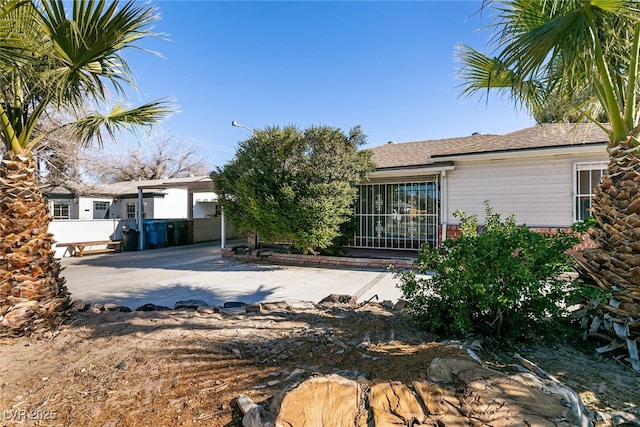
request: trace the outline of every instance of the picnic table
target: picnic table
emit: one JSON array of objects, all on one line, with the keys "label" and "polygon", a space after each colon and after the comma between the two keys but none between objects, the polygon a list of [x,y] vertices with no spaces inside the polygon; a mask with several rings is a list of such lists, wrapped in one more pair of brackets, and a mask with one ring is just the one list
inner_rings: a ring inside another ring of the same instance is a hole
[{"label": "picnic table", "polygon": [[[57,243],[56,247],[66,247],[71,256],[76,256],[81,257],[87,254],[91,254],[111,252],[121,252],[122,250],[123,240],[96,240],[94,241],[73,242],[65,243]],[[98,246],[104,246],[97,249],[91,249],[91,247],[95,247]],[[85,249],[90,248],[89,251]]]}]

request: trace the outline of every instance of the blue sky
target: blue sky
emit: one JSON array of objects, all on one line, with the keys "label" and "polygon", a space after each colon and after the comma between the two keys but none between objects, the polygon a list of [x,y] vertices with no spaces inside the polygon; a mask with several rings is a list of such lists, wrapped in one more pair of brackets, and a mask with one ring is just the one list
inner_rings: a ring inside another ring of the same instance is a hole
[{"label": "blue sky", "polygon": [[167,34],[166,39],[145,40],[144,47],[160,52],[163,57],[131,51],[125,55],[139,83],[139,92],[129,97],[130,102],[137,103],[166,96],[174,98],[181,110],[154,132],[153,138],[172,136],[198,149],[212,167],[223,165],[233,157],[237,143],[249,136],[245,129],[231,127],[232,120],[255,129],[292,124],[300,128],[316,125],[329,125],[347,130],[359,124],[367,136],[367,147],[380,145],[392,140],[399,142],[465,136],[477,131],[488,133],[507,133],[535,124],[527,112],[518,112],[508,100],[493,96],[487,105],[482,98],[460,98],[456,75],[455,46],[461,42],[484,51],[490,33],[478,30],[489,23],[489,14],[477,14],[481,1],[354,1],[241,2],[231,1],[156,1],[152,2],[162,15],[154,30]]}]

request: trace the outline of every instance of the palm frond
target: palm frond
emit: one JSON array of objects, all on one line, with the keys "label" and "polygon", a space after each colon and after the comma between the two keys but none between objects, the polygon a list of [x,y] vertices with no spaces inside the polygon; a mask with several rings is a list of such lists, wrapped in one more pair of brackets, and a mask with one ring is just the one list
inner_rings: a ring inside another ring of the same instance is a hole
[{"label": "palm frond", "polygon": [[544,100],[541,82],[523,80],[517,74],[510,70],[504,62],[498,58],[492,58],[466,45],[459,45],[456,50],[456,58],[461,65],[457,76],[462,79],[462,83],[458,86],[461,90],[461,95],[468,97],[480,92],[488,95],[491,90],[495,90],[509,97],[519,106],[525,105],[536,111]]},{"label": "palm frond", "polygon": [[639,115],[637,107],[639,86],[637,82],[638,58],[638,43],[632,44],[640,22],[640,15],[637,2],[625,0],[501,0],[487,3],[485,7],[492,6],[495,11],[494,19],[489,27],[494,30],[492,39],[493,59],[469,49],[460,55],[463,65],[460,74],[464,81],[461,92],[463,96],[495,90],[506,94],[531,110],[537,120],[593,119],[610,122],[616,139],[624,139]]},{"label": "palm frond", "polygon": [[105,82],[111,82],[117,93],[124,94],[124,86],[135,87],[136,82],[130,69],[121,54],[127,48],[140,48],[137,44],[141,39],[154,35],[150,28],[157,17],[153,8],[129,1],[119,8],[119,3],[105,0],[94,1],[76,0],[73,4],[73,12],[70,18],[66,16],[63,0],[44,0],[41,15],[43,28],[53,44],[50,60],[56,65],[51,67],[51,80],[57,82],[55,89],[56,99],[63,103],[68,102],[77,103],[84,97],[88,95],[100,100],[105,100]]},{"label": "palm frond", "polygon": [[79,120],[69,125],[82,143],[87,146],[94,141],[101,147],[104,141],[104,132],[113,139],[115,139],[119,131],[130,131],[140,127],[149,127],[159,123],[178,110],[168,99],[162,99],[132,108],[128,108],[122,104],[118,104],[112,108],[109,112],[103,114],[96,112],[87,114]]},{"label": "palm frond", "polygon": [[[41,117],[48,109],[67,110],[83,113],[86,103],[105,104],[109,86],[114,88],[117,94],[125,96],[125,88],[136,87],[135,79],[123,55],[123,51],[132,48],[144,50],[138,45],[142,39],[153,35],[152,26],[157,17],[154,9],[132,0],[123,3],[116,0],[75,0],[71,10],[64,9],[70,2],[62,0],[0,0],[0,99],[2,103],[0,137],[7,149],[22,153],[34,149],[43,139],[43,135],[32,136]],[[117,129],[132,128],[137,125],[149,126],[175,109],[161,99],[136,108],[126,108],[120,104],[107,114],[92,113],[73,127],[83,128],[82,142],[87,143],[89,138],[96,136],[98,143],[102,144],[102,134],[95,127],[103,124],[105,134],[114,135]]]},{"label": "palm frond", "polygon": [[31,19],[27,19],[28,15],[34,12],[31,2],[24,0],[0,0],[0,68],[4,68],[9,64],[14,64],[25,54],[24,43],[25,38],[24,34],[29,31],[29,25],[34,21]]}]

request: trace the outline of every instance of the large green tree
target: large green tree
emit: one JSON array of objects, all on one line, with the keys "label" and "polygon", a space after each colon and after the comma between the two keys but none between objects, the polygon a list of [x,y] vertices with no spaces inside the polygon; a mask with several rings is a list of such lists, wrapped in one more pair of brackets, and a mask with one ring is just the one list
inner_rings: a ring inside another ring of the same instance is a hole
[{"label": "large green tree", "polygon": [[[596,221],[591,236],[599,248],[584,252],[586,261],[581,263],[581,271],[597,283],[601,289],[614,293],[612,303],[601,304],[596,310],[616,320],[603,322],[616,337],[627,344],[635,368],[640,370],[636,340],[640,334],[640,180],[640,129],[638,67],[640,56],[640,12],[636,1],[610,0],[512,0],[485,3],[495,12],[493,45],[495,49],[493,58],[463,47],[462,61],[463,92],[468,94],[495,89],[504,91],[534,112],[553,95],[572,110],[578,118],[590,121],[603,128],[609,135],[607,150],[610,159],[606,173],[596,190],[591,212]],[[603,117],[609,123],[601,124]]]},{"label": "large green tree", "polygon": [[52,235],[47,231],[50,220],[45,201],[38,189],[34,173],[36,168],[32,154],[54,129],[45,132],[37,131],[38,125],[48,111],[72,111],[77,120],[60,126],[74,131],[81,143],[102,142],[103,131],[112,136],[122,129],[137,125],[152,125],[172,110],[164,101],[157,101],[131,108],[119,103],[104,113],[89,111],[88,105],[106,105],[110,89],[122,95],[125,88],[136,84],[122,53],[125,49],[138,46],[140,40],[152,34],[151,27],[156,18],[153,8],[132,1],[122,4],[117,1],[97,0],[76,0],[72,2],[61,0],[0,0],[0,138],[5,147],[0,168],[0,324],[4,332],[22,333],[51,324],[70,302],[58,259],[54,258]]},{"label": "large green tree", "polygon": [[357,195],[357,186],[373,168],[369,153],[358,149],[366,140],[359,127],[354,128],[347,134],[338,129],[327,126],[311,127],[303,131],[291,126],[282,128],[272,127],[257,131],[248,139],[241,142],[233,160],[212,173],[215,190],[219,195],[226,216],[237,229],[256,231],[267,240],[286,238],[293,242],[295,246],[306,252],[328,247],[340,232],[340,226],[352,216],[352,207]]}]

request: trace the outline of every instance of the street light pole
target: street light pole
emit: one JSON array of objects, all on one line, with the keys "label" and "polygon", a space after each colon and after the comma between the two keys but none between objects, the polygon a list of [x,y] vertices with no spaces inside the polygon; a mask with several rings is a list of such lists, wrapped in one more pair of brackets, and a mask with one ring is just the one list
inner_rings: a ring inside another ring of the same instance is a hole
[{"label": "street light pole", "polygon": [[234,127],[240,127],[245,129],[249,131],[255,136],[256,136],[256,131],[250,127],[237,123],[234,119],[231,124]]},{"label": "street light pole", "polygon": [[[254,129],[244,125],[237,123],[237,121],[236,120],[232,120],[232,124],[231,122],[232,127],[240,127],[245,129],[251,132],[254,137],[258,136],[257,135],[256,131]],[[255,239],[254,244],[257,249],[259,241],[258,235],[257,231],[255,234]],[[223,216],[222,227],[224,227],[224,218]]]}]

